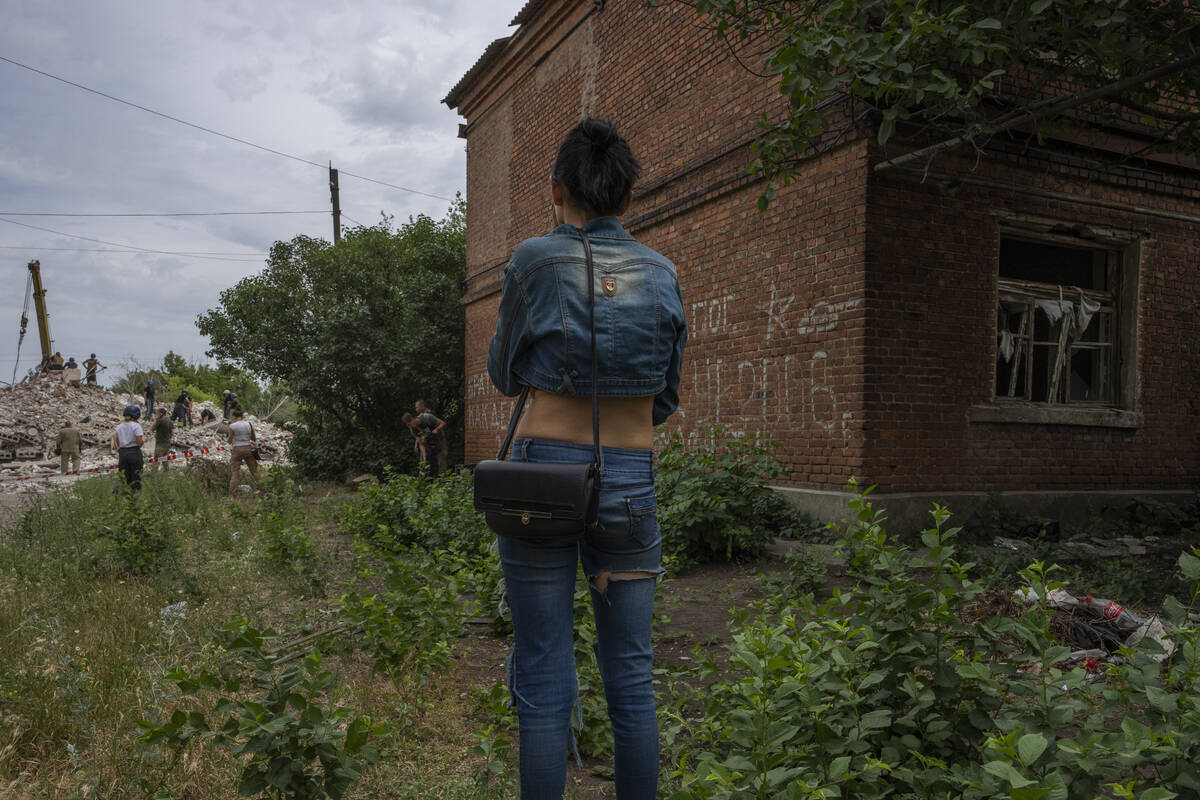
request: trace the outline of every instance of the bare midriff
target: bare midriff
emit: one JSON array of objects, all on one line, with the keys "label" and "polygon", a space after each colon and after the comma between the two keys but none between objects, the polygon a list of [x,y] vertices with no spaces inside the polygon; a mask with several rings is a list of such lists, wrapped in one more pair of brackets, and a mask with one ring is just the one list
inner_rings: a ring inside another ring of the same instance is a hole
[{"label": "bare midriff", "polygon": [[[591,398],[563,395],[533,389],[530,393],[529,399],[515,434],[517,438],[549,439],[590,445],[593,441]],[[639,449],[651,449],[653,444],[653,428],[652,424],[653,396],[639,397],[603,397],[599,398],[600,441],[603,446]]]}]

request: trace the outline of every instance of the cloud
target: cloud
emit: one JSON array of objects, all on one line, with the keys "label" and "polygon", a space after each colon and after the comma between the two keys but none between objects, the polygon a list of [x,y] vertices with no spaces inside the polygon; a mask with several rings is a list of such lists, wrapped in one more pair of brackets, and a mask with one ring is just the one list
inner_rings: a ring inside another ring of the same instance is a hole
[{"label": "cloud", "polygon": [[[309,0],[294,0],[284,8],[251,0],[188,0],[155,4],[117,0],[105,4],[73,3],[68,14],[51,4],[11,3],[0,31],[0,55],[169,115],[312,162],[302,163],[188,127],[6,63],[0,63],[0,211],[98,213],[256,211],[323,211],[319,214],[191,217],[22,217],[13,219],[68,234],[169,252],[254,253],[241,261],[144,253],[87,252],[120,248],[0,223],[0,331],[15,329],[24,302],[28,260],[41,259],[56,345],[67,355],[96,351],[107,362],[130,355],[153,364],[169,349],[199,358],[208,345],[194,328],[194,316],[218,304],[221,290],[260,270],[271,243],[303,234],[331,239],[326,163],[342,169],[341,202],[346,218],[372,226],[383,212],[401,222],[417,213],[441,218],[449,203],[352,178],[351,173],[448,197],[465,184],[464,144],[456,137],[459,118],[439,100],[506,26],[525,0],[448,0],[435,4],[370,0],[334,6]],[[0,334],[0,381],[10,378],[17,337]],[[36,331],[22,345],[22,365],[37,363]]]},{"label": "cloud", "polygon": [[216,78],[216,84],[230,100],[243,102],[251,100],[267,91],[269,87],[267,80],[272,71],[272,63],[265,59],[259,59],[255,64],[236,67],[229,67],[220,71]]}]

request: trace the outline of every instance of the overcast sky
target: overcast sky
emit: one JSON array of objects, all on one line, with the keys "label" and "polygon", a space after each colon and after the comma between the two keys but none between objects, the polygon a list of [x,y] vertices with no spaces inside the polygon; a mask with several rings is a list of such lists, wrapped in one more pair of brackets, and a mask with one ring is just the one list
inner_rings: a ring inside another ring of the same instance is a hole
[{"label": "overcast sky", "polygon": [[[449,202],[349,177],[347,172],[449,199],[465,187],[464,141],[456,137],[460,118],[440,101],[492,40],[510,33],[509,23],[526,0],[328,1],[173,0],[167,3],[1,0],[0,56],[128,102],[304,160],[339,168],[343,225],[376,223],[382,211],[401,221],[420,212],[440,219]],[[29,260],[40,260],[55,349],[81,360],[94,351],[110,368],[101,379],[115,378],[123,361],[157,365],[168,350],[202,361],[207,344],[193,325],[197,314],[215,306],[221,290],[260,270],[271,243],[301,234],[332,238],[327,170],[191,128],[0,60],[0,384],[12,380]],[[153,217],[23,216],[27,214],[131,214],[265,211],[322,212],[284,215]],[[29,330],[20,351],[18,378],[41,357],[31,303]]]}]

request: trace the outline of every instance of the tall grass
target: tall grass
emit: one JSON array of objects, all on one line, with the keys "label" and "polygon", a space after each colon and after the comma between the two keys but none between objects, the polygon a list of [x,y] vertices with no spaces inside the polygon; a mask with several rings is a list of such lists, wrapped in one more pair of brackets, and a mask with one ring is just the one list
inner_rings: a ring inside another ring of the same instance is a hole
[{"label": "tall grass", "polygon": [[[261,554],[256,500],[238,503],[205,491],[203,483],[181,471],[163,474],[146,471],[142,493],[112,492],[120,483],[108,478],[89,479],[43,499],[0,535],[0,796],[122,797],[138,795],[137,783],[154,765],[138,748],[135,721],[157,717],[177,699],[161,675],[174,664],[203,659],[214,631],[235,614],[277,613],[291,576],[286,568],[275,569]],[[221,779],[209,790],[197,788],[192,797],[229,797],[229,784]],[[190,769],[207,771],[224,758],[216,754],[192,763]]]}]

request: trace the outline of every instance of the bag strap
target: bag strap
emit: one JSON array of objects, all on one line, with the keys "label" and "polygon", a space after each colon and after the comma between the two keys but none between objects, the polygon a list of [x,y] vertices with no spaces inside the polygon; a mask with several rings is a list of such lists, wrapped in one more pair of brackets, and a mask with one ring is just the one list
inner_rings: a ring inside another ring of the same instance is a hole
[{"label": "bag strap", "polygon": [[594,265],[589,239],[586,234],[580,229],[580,236],[585,253],[588,278],[587,282],[590,314],[592,407],[593,433],[593,461],[596,466],[598,480],[603,474],[603,457],[599,439],[598,385],[599,379],[597,361],[596,328],[595,330]]},{"label": "bag strap", "polygon": [[[590,335],[592,391],[593,462],[599,475],[603,475],[603,456],[599,438],[598,375],[595,319],[594,264],[589,239],[581,229],[579,232],[584,250],[588,276],[587,280],[590,317]],[[526,384],[515,402],[505,437],[497,454],[497,460],[506,460],[517,425],[531,388]]]}]

